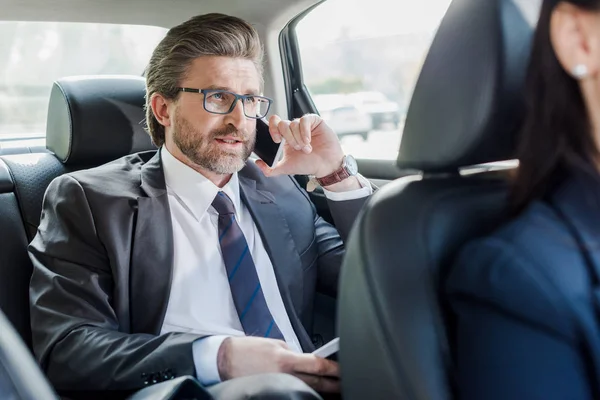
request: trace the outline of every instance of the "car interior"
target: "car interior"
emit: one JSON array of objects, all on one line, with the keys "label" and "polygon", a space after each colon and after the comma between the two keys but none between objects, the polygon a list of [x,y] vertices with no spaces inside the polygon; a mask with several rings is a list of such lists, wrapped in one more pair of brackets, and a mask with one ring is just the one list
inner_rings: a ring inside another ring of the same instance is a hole
[{"label": "car interior", "polygon": [[[358,159],[360,173],[379,188],[360,215],[349,240],[337,299],[323,294],[316,297],[313,341],[322,345],[339,335],[343,393],[344,399],[450,399],[455,397],[452,375],[453,348],[448,328],[453,325],[440,291],[454,255],[466,240],[485,234],[502,222],[507,179],[513,167],[514,133],[521,116],[520,95],[526,69],[534,19],[519,0],[451,0],[426,55],[408,107],[397,160]],[[32,357],[28,290],[32,268],[26,245],[33,239],[39,223],[44,192],[51,181],[63,173],[98,166],[134,152],[156,149],[144,129],[145,84],[142,70],[138,75],[58,76],[49,90],[48,110],[43,145],[25,140],[19,146],[0,147],[0,398],[49,400],[57,396]],[[99,0],[62,0],[56,3],[37,0],[2,0],[2,20],[113,23],[170,27],[200,13],[220,12],[249,20],[259,31],[266,53],[265,94],[275,99],[273,112],[293,119],[309,112],[318,112],[303,78],[302,61],[295,29],[303,17],[329,0],[229,0],[225,1],[183,0],[168,2],[128,0],[107,3]],[[192,378],[151,377],[146,388],[133,395],[135,399],[201,398]],[[277,150],[264,123],[258,123],[255,155],[269,162]],[[332,223],[323,192],[317,189],[309,194],[319,213]],[[309,178],[296,176],[305,188]]]}]

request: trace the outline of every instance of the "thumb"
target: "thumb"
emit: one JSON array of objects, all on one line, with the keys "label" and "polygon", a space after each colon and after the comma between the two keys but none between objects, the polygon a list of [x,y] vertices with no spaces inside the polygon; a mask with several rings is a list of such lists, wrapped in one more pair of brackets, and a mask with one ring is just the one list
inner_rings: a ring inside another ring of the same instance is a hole
[{"label": "thumb", "polygon": [[313,132],[323,121],[322,117],[317,114],[311,114],[313,113],[304,115],[302,119],[304,119],[308,125],[308,129]]},{"label": "thumb", "polygon": [[279,162],[275,168],[269,167],[264,161],[259,159],[255,161],[255,163],[263,173],[266,177],[273,177],[281,175],[289,175],[288,166],[287,160],[285,158],[280,162]]},{"label": "thumb", "polygon": [[299,373],[303,373],[311,375],[334,377],[340,377],[339,363],[327,359],[321,358],[311,354],[298,354],[296,356],[296,360],[294,367],[295,372]]}]

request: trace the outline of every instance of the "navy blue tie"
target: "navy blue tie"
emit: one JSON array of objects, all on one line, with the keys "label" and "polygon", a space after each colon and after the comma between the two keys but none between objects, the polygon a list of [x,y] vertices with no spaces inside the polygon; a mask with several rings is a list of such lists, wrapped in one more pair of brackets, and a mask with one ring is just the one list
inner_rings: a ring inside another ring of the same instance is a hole
[{"label": "navy blue tie", "polygon": [[235,218],[235,208],[230,198],[220,190],[211,205],[219,212],[218,223],[218,230],[219,240],[232,294],[233,300],[241,323],[246,335],[272,338],[277,339],[284,339],[268,308],[254,263],[244,235]]}]

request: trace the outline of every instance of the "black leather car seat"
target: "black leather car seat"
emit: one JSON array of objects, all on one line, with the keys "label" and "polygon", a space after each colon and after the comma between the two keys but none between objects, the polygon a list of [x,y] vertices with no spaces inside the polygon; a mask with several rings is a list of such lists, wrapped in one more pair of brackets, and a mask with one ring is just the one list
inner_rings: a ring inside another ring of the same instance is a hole
[{"label": "black leather car seat", "polygon": [[0,398],[4,400],[55,400],[56,396],[34,360],[31,354],[23,343],[21,339],[2,312],[0,310]]},{"label": "black leather car seat", "polygon": [[476,165],[513,159],[515,138],[522,112],[521,92],[529,56],[533,28],[513,0],[454,0],[442,22],[425,62],[411,101],[398,160],[399,168],[422,170],[422,176],[401,178],[385,186],[373,196],[358,219],[351,236],[341,278],[338,325],[343,392],[345,399],[403,399],[407,400],[448,399],[453,397],[452,372],[452,339],[446,332],[452,321],[443,302],[443,282],[456,251],[465,241],[488,232],[504,220],[508,166],[478,166]]},{"label": "black leather car seat", "polygon": [[0,159],[0,308],[15,327],[27,345],[31,348],[31,333],[29,317],[29,307],[28,286],[32,269],[26,249],[28,242],[15,193],[15,188],[13,180],[5,163]]}]

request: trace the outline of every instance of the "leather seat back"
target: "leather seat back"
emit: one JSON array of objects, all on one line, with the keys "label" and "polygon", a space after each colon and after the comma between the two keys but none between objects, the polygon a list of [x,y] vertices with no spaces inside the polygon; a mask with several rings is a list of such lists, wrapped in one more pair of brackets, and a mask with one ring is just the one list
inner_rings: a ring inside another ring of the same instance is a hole
[{"label": "leather seat back", "polygon": [[0,310],[4,311],[9,319],[28,346],[31,346],[31,331],[29,317],[29,300],[28,291],[31,267],[26,248],[28,241],[21,217],[15,193],[15,188],[13,180],[5,163],[0,159]]},{"label": "leather seat back", "polygon": [[401,178],[385,186],[372,197],[356,223],[349,242],[341,279],[338,329],[341,340],[340,356],[344,399],[376,398],[417,400],[426,399],[449,399],[453,397],[452,362],[453,357],[452,320],[444,302],[443,282],[456,252],[465,241],[488,232],[505,219],[507,171],[515,163],[483,167],[476,164],[513,159],[515,136],[521,117],[521,92],[529,56],[532,27],[519,7],[511,0],[454,0],[441,25],[425,62],[410,105],[398,160],[399,168],[422,170],[421,176]]},{"label": "leather seat back", "polygon": [[58,399],[43,375],[26,346],[22,343],[21,339],[2,312],[0,312],[0,398],[8,400],[53,400]]}]

